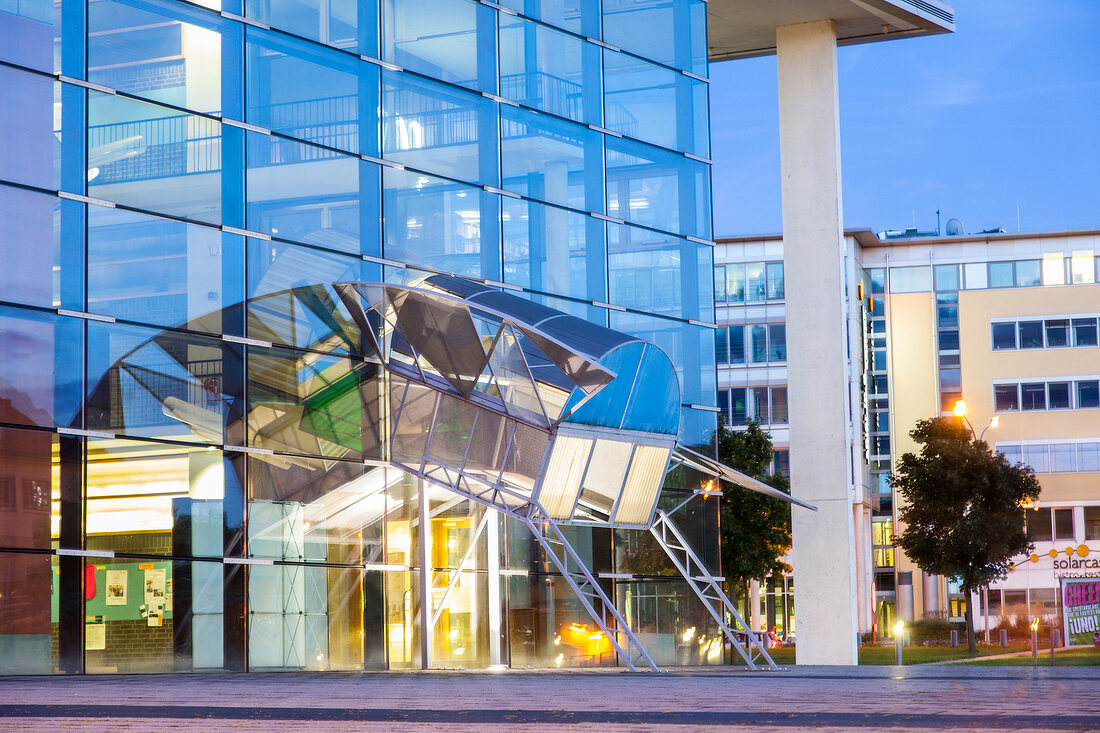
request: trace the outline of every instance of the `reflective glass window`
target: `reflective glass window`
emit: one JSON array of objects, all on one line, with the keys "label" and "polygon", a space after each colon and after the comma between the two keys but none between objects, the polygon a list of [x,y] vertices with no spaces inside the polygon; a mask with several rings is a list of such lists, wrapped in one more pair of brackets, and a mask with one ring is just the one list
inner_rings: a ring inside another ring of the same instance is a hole
[{"label": "reflective glass window", "polygon": [[942,330],[938,332],[938,347],[939,351],[957,351],[959,348],[959,333],[957,329],[951,329],[949,330]]},{"label": "reflective glass window", "polygon": [[1074,346],[1096,346],[1098,343],[1097,318],[1075,318],[1072,323],[1073,327],[1073,342]]},{"label": "reflective glass window", "polygon": [[890,267],[890,284],[892,292],[897,293],[927,292],[931,290],[931,272],[929,266],[908,266],[904,267]]},{"label": "reflective glass window", "polygon": [[768,326],[761,324],[745,327],[749,334],[751,345],[748,350],[750,357],[749,361],[753,363],[763,363],[768,361],[767,338],[767,334]]},{"label": "reflective glass window", "polygon": [[1046,347],[1063,347],[1069,345],[1069,321],[1066,319],[1052,320],[1045,321]]},{"label": "reflective glass window", "polygon": [[[1045,444],[1022,445],[1023,463],[1027,464],[1037,473],[1049,473],[1049,446]],[[1049,513],[1045,524],[1049,525]],[[1039,509],[1041,515],[1044,511]]]},{"label": "reflective glass window", "polygon": [[993,350],[1015,349],[1017,344],[1016,339],[1016,323],[995,323],[991,325],[992,335],[992,346]]},{"label": "reflective glass window", "polygon": [[726,328],[718,328],[715,332],[716,356],[717,364],[729,364],[729,336],[728,338],[729,330]]},{"label": "reflective glass window", "polygon": [[603,0],[603,40],[616,46],[667,65],[687,70],[699,75],[706,75],[706,3],[700,0]]},{"label": "reflective glass window", "polygon": [[937,265],[934,269],[935,290],[938,292],[947,291],[956,291],[960,289],[959,284],[959,280],[958,265]]},{"label": "reflective glass window", "polygon": [[479,188],[421,174],[386,167],[383,172],[384,186],[385,236],[385,257],[469,277],[498,279],[500,270],[500,236],[498,228],[500,197]]},{"label": "reflective glass window", "polygon": [[[1095,472],[1100,471],[1100,442],[1093,442],[1089,443],[1077,443],[1078,463],[1078,470],[1082,472]],[[1096,511],[1100,516],[1100,507],[1096,507]],[[1086,509],[1086,518],[1088,514],[1089,509]]]},{"label": "reflective glass window", "polygon": [[1043,410],[1047,409],[1046,396],[1046,385],[1043,383],[1023,383],[1021,386],[1021,404],[1023,410]]},{"label": "reflective glass window", "polygon": [[748,414],[746,388],[735,388],[730,390],[731,418],[731,425],[746,425]]},{"label": "reflective glass window", "polygon": [[248,131],[247,136],[247,201],[246,216],[249,230],[345,252],[379,255],[378,231],[379,170],[376,164],[320,147]]},{"label": "reflective glass window", "polygon": [[1043,325],[1042,321],[1026,321],[1018,323],[1019,343],[1019,347],[1023,349],[1043,347]]},{"label": "reflective glass window", "polygon": [[783,262],[768,262],[766,266],[767,294],[767,299],[772,300],[781,300],[785,298],[784,275]]},{"label": "reflective glass window", "polygon": [[665,150],[623,139],[607,138],[607,158],[608,214],[631,222],[685,235],[710,239],[710,171],[708,165]]},{"label": "reflective glass window", "polygon": [[[0,65],[0,138],[5,142],[0,148],[0,179],[50,189],[57,189],[58,176],[55,172],[55,157],[59,156],[60,115],[55,115],[55,94],[59,92],[59,85],[50,78]],[[14,16],[0,11],[0,25],[6,24]]]},{"label": "reflective glass window", "polygon": [[771,420],[772,424],[786,424],[788,420],[787,387],[773,387],[771,390]]},{"label": "reflective glass window", "polygon": [[600,125],[603,121],[600,91],[600,48],[577,37],[514,16],[500,14],[500,95],[528,106],[581,122]]},{"label": "reflective glass window", "polygon": [[749,407],[752,419],[761,424],[765,425],[770,423],[770,416],[768,396],[768,389],[765,387],[748,388]]},{"label": "reflective glass window", "polygon": [[353,56],[280,35],[247,28],[247,118],[249,122],[304,140],[352,152],[377,155],[378,66],[363,63]]},{"label": "reflective glass window", "polygon": [[586,211],[603,212],[603,192],[601,135],[581,125],[566,122],[505,105],[501,110],[501,168],[503,188],[529,197]]},{"label": "reflective glass window", "polygon": [[382,121],[384,157],[413,167],[454,178],[489,185],[498,184],[496,103],[480,95],[386,69],[383,73]]},{"label": "reflective glass window", "polygon": [[757,302],[765,300],[767,290],[766,289],[765,264],[762,262],[753,262],[745,264],[746,272],[746,296],[745,300],[748,302]]},{"label": "reflective glass window", "polygon": [[715,358],[715,343],[712,329],[675,320],[626,312],[611,311],[608,325],[613,329],[632,334],[657,346],[667,354],[675,367],[681,387],[681,402],[709,405],[715,405],[717,386],[717,374]]},{"label": "reflective glass window", "polygon": [[496,92],[495,23],[496,12],[490,8],[467,0],[382,0],[382,58],[406,68],[436,79],[489,92]]},{"label": "reflective glass window", "polygon": [[990,288],[1007,288],[1014,287],[1015,283],[1014,267],[1012,262],[993,262],[988,264],[988,284]]},{"label": "reflective glass window", "polygon": [[[46,554],[0,552],[0,596],[8,600],[0,607],[0,625],[4,630],[4,643],[0,650],[0,668],[7,674],[49,674],[57,671],[54,660],[58,643],[58,603],[60,594],[58,579],[58,557]],[[0,28],[6,21],[0,19]],[[10,526],[5,522],[5,530]]]},{"label": "reflective glass window", "polygon": [[[1074,540],[1073,508],[1059,508],[1053,510],[1054,520],[1054,540]],[[1056,465],[1054,471],[1058,470]]]},{"label": "reflective glass window", "polygon": [[502,215],[504,282],[544,292],[549,292],[590,300],[606,300],[606,259],[604,249],[604,222],[584,214],[523,199],[501,197]]},{"label": "reflective glass window", "polygon": [[1021,260],[1015,262],[1016,287],[1027,287],[1042,285],[1041,274],[1041,260]]},{"label": "reflective glass window", "polygon": [[1070,387],[1071,383],[1067,382],[1052,382],[1048,384],[1048,409],[1067,409],[1071,408]]},{"label": "reflective glass window", "polygon": [[1009,465],[1014,465],[1018,463],[1022,460],[1022,448],[1018,445],[999,446],[998,444],[997,449],[1005,458]]},{"label": "reflective glass window", "polygon": [[996,412],[1009,411],[1014,411],[1019,409],[1019,394],[1018,385],[1014,384],[1006,385],[994,385],[995,407]]},{"label": "reflective glass window", "polygon": [[741,364],[745,363],[745,326],[731,326],[729,332],[730,364]]},{"label": "reflective glass window", "polygon": [[179,3],[102,0],[88,4],[88,80],[155,101],[201,112],[223,112],[221,87],[223,32],[228,32],[227,40],[240,33],[225,21]]},{"label": "reflective glass window", "polygon": [[600,37],[600,13],[599,0],[502,0],[499,4],[531,18],[589,37]]},{"label": "reflective glass window", "polygon": [[717,394],[718,400],[718,405],[721,417],[725,418],[725,424],[729,425],[729,413],[730,397],[729,390],[719,390]]},{"label": "reflective glass window", "polygon": [[55,71],[55,55],[60,55],[62,29],[61,2],[7,2],[0,9],[0,60],[51,73]]},{"label": "reflective glass window", "polygon": [[1096,277],[1095,258],[1091,250],[1085,250],[1083,251],[1074,251],[1070,260],[1070,266],[1071,282],[1074,284],[1080,284],[1096,282]]},{"label": "reflective glass window", "polygon": [[91,206],[88,210],[88,311],[149,324],[221,333],[226,331],[222,309],[243,300],[243,240],[240,236],[221,232],[217,229],[116,209]]},{"label": "reflective glass window", "polygon": [[245,11],[247,16],[275,27],[322,43],[372,56],[377,56],[377,0],[244,0]]},{"label": "reflective glass window", "polygon": [[717,265],[714,269],[714,295],[716,303],[723,303],[727,300],[726,291],[726,275],[725,266]]},{"label": "reflective glass window", "polygon": [[213,444],[240,444],[241,359],[239,349],[216,338],[119,324],[88,322],[86,425],[89,429],[137,437],[147,437]]},{"label": "reflective glass window", "polygon": [[0,185],[0,260],[4,263],[0,270],[0,298],[9,301],[48,307],[62,307],[83,310],[83,234],[84,204],[19,188]]},{"label": "reflective glass window", "polygon": [[49,427],[58,426],[81,427],[80,396],[82,392],[81,368],[83,345],[83,323],[81,319],[0,305],[0,332],[4,338],[3,357],[0,361],[0,422]]},{"label": "reflective glass window", "polygon": [[745,265],[740,263],[726,265],[726,282],[727,294],[729,302],[744,302],[745,298]]},{"label": "reflective glass window", "polygon": [[709,154],[709,134],[707,100],[707,84],[669,69],[626,54],[604,50],[605,126],[622,134],[661,146],[705,157]]},{"label": "reflective glass window", "polygon": [[[709,275],[710,247],[682,239],[635,227],[612,224],[608,226],[608,254],[610,289],[609,296],[610,302],[644,311],[685,318],[698,318],[701,305],[696,295],[705,290]],[[700,273],[706,278],[701,280]]]},{"label": "reflective glass window", "polygon": [[[88,195],[150,211],[214,223],[222,222],[222,182],[223,126],[218,121],[114,95],[88,92]],[[228,127],[223,133],[237,140],[242,131]]]},{"label": "reflective glass window", "polygon": [[1079,408],[1093,408],[1100,407],[1100,381],[1096,380],[1084,380],[1076,382],[1077,397],[1075,405]]},{"label": "reflective glass window", "polygon": [[1050,446],[1052,470],[1054,472],[1073,472],[1077,470],[1076,463],[1076,444],[1070,443],[1055,443]]},{"label": "reflective glass window", "polygon": [[983,289],[987,287],[988,283],[988,270],[985,263],[969,263],[963,265],[965,276],[965,287],[968,289]]},{"label": "reflective glass window", "polygon": [[961,369],[941,369],[939,373],[940,383],[940,388],[941,392],[947,392],[956,393],[961,392]]},{"label": "reflective glass window", "polygon": [[58,537],[60,504],[58,436],[50,432],[9,428],[0,428],[0,526],[6,547],[43,550],[51,549],[51,538]]},{"label": "reflective glass window", "polygon": [[786,353],[785,324],[773,324],[768,326],[768,361],[786,361]]}]

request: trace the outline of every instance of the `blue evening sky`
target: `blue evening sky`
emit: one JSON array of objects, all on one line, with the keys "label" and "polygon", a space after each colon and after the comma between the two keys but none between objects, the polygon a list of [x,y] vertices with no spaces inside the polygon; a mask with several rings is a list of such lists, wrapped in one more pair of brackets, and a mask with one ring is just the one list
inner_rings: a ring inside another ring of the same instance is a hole
[{"label": "blue evening sky", "polygon": [[[845,47],[838,49],[844,217],[845,227],[935,229],[937,208],[943,219],[959,218],[967,233],[1000,226],[1013,231],[1043,231],[1100,228],[1100,0],[954,0],[957,30],[954,34]],[[774,57],[717,63],[710,67],[715,237],[781,232],[779,160],[777,124],[776,61]]]}]

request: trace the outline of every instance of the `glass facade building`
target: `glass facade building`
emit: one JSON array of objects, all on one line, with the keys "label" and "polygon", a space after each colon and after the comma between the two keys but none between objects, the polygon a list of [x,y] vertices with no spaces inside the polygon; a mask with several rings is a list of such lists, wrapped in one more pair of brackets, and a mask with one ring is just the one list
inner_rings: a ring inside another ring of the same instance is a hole
[{"label": "glass facade building", "polygon": [[[482,523],[486,509],[370,458],[374,406],[359,390],[322,431],[303,417],[339,384],[361,384],[370,376],[363,344],[337,337],[323,310],[277,294],[312,288],[323,301],[340,281],[416,282],[436,272],[460,275],[652,342],[671,357],[681,384],[680,444],[706,446],[717,424],[705,3],[700,0],[503,0],[499,3],[464,0],[14,0],[0,3],[0,529],[0,671],[38,673],[523,666],[579,666],[617,663],[524,527],[500,517]],[[721,635],[645,533],[576,527],[574,540],[659,664],[721,662]],[[696,500],[677,516],[717,574],[717,505]],[[693,477],[672,473],[660,503],[672,508],[689,496]],[[421,604],[430,604],[431,629],[421,629]],[[421,658],[423,635],[431,635],[431,659]]]}]

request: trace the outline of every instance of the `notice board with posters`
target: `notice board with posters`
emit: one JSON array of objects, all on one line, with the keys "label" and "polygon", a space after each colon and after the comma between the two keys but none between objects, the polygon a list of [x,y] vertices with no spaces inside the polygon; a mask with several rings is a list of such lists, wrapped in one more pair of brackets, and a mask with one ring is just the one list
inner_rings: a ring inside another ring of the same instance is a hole
[{"label": "notice board with posters", "polygon": [[1063,613],[1063,627],[1066,646],[1100,645],[1100,576],[1091,578],[1061,578],[1061,585]]}]

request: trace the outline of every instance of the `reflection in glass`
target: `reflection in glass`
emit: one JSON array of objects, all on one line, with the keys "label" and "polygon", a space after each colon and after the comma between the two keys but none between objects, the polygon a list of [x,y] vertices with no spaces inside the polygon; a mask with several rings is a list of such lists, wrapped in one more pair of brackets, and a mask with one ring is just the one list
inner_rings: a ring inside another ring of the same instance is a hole
[{"label": "reflection in glass", "polygon": [[665,147],[705,157],[709,154],[709,136],[707,94],[707,84],[667,68],[622,53],[604,50],[604,67],[606,127],[628,136]]},{"label": "reflection in glass", "polygon": [[708,165],[665,150],[623,139],[607,138],[607,159],[608,213],[630,222],[676,233],[710,239],[710,174]]},{"label": "reflection in glass", "polygon": [[[0,674],[47,674],[57,671],[57,633],[58,601],[57,558],[41,554],[6,553],[0,553],[0,649]],[[0,521],[7,525],[4,509],[0,509]],[[4,484],[0,483],[2,493]]]},{"label": "reflection in glass", "polygon": [[372,56],[376,55],[377,41],[377,0],[245,0],[245,12],[247,16],[266,23],[272,26],[322,43]]},{"label": "reflection in glass", "polygon": [[386,60],[436,79],[493,93],[496,89],[496,65],[494,35],[496,14],[491,8],[462,0],[382,0],[382,55]]},{"label": "reflection in glass", "polygon": [[706,41],[706,2],[702,0],[603,0],[603,41],[661,63],[705,76],[707,72]]},{"label": "reflection in glass", "polygon": [[[580,122],[600,124],[602,120],[600,97],[600,60],[598,47],[581,39],[517,17],[502,14],[499,19],[501,96],[529,106]],[[630,115],[623,114],[621,121],[625,124]],[[624,132],[619,127],[612,128]]]},{"label": "reflection in glass", "polygon": [[600,37],[600,17],[599,0],[502,0],[500,5],[532,18],[557,27],[566,29],[578,34],[591,37]]},{"label": "reflection in glass", "polygon": [[4,336],[4,355],[0,362],[0,422],[48,427],[80,425],[81,364],[83,347],[83,322],[79,319],[0,305],[0,331]]},{"label": "reflection in glass", "polygon": [[60,199],[53,196],[11,186],[0,185],[0,260],[5,264],[0,270],[0,291],[4,300],[46,307],[83,307],[82,259],[73,249],[83,244],[79,237],[76,242],[62,241],[61,234],[64,220],[78,221],[82,216],[84,206],[79,203]]},{"label": "reflection in glass", "polygon": [[[60,115],[55,116],[55,95],[59,93],[60,86],[50,78],[0,65],[0,139],[4,140],[3,154],[0,154],[0,179],[47,189],[57,189],[58,174],[55,170],[55,156],[59,155],[57,123],[61,122]],[[0,27],[6,26],[11,15],[2,12]]]},{"label": "reflection in glass", "polygon": [[502,199],[502,216],[504,263],[504,281],[539,291],[558,293],[588,300],[604,300],[605,293],[604,223],[586,215],[522,199],[507,197]]},{"label": "reflection in glass", "polygon": [[501,147],[503,188],[529,197],[586,211],[603,212],[602,192],[603,180],[600,162],[602,136],[587,128],[508,106],[501,108]]}]

